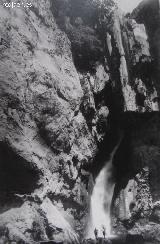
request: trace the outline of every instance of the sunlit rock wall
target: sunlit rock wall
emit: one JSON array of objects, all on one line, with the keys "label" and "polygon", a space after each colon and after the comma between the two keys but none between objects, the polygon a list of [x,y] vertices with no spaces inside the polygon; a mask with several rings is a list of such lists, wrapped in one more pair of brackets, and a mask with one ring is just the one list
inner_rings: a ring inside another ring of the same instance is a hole
[{"label": "sunlit rock wall", "polygon": [[[109,28],[110,38],[106,40],[109,55],[107,55],[109,59],[110,66],[110,70],[112,75],[112,81],[113,91],[115,87],[115,93],[118,93],[117,88],[119,89],[119,94],[121,91],[121,101],[118,96],[117,103],[122,101],[122,111],[126,112],[129,111],[143,112],[154,111],[159,111],[158,96],[155,84],[154,69],[153,70],[154,63],[151,56],[150,52],[150,48],[147,35],[145,26],[142,24],[137,24],[135,20],[130,18],[129,16],[125,16],[119,11],[115,11],[112,18],[112,23]],[[109,35],[107,32],[107,36]]]},{"label": "sunlit rock wall", "polygon": [[2,243],[12,241],[29,243],[51,239],[64,240],[68,243],[76,243],[78,239],[78,229],[83,227],[80,222],[86,212],[88,194],[87,190],[89,177],[83,168],[86,164],[90,164],[97,148],[94,132],[90,131],[85,118],[81,111],[81,104],[85,97],[79,76],[74,66],[68,38],[57,26],[50,10],[50,1],[35,1],[32,7],[28,9],[20,8],[11,9],[0,6],[0,25],[1,49],[0,54],[1,58],[0,65],[1,93],[0,112],[1,116],[0,125],[0,139],[1,143],[0,160],[0,238]]}]

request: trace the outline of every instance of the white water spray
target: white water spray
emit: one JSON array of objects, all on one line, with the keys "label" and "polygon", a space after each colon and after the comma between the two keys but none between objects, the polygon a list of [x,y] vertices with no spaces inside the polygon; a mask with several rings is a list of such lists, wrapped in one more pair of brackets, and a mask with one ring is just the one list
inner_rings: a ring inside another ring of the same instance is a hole
[{"label": "white water spray", "polygon": [[103,236],[102,231],[103,227],[105,228],[107,236],[111,234],[110,212],[110,208],[113,194],[114,187],[114,183],[111,182],[112,168],[112,162],[110,161],[101,171],[96,179],[95,185],[93,191],[91,199],[91,213],[89,226],[88,233],[88,238],[94,238],[94,229],[96,228],[98,231],[98,236],[101,237]]},{"label": "white water spray", "polygon": [[103,228],[105,228],[106,234],[107,237],[111,236],[111,220],[110,211],[113,194],[115,185],[112,178],[113,172],[113,168],[112,163],[113,157],[121,141],[121,139],[120,138],[119,142],[114,149],[111,155],[110,160],[106,162],[106,164],[102,169],[96,179],[91,198],[90,221],[89,219],[87,234],[87,238],[95,238],[94,233],[94,231],[95,227],[98,231],[98,237],[103,237]]}]

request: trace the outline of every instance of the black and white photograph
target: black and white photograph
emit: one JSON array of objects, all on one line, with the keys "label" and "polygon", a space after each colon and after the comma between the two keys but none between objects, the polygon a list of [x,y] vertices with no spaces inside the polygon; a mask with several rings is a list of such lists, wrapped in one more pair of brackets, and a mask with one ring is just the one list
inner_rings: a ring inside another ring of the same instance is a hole
[{"label": "black and white photograph", "polygon": [[160,244],[160,0],[0,0],[0,244]]}]

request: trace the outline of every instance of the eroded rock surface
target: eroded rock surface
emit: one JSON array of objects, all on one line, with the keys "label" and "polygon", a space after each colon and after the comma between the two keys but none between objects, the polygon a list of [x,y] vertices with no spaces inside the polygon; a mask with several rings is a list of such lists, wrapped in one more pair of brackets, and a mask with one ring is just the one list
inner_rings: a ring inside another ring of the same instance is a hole
[{"label": "eroded rock surface", "polygon": [[66,35],[58,29],[50,9],[50,1],[37,1],[31,9],[8,9],[1,6],[1,38],[2,42],[1,47],[1,128],[0,132],[1,148],[1,209],[0,224],[2,241],[12,241],[30,243],[37,241],[51,239],[64,240],[75,243],[78,239],[78,234],[74,234],[76,228],[82,228],[79,221],[84,217],[87,204],[88,174],[82,172],[83,166],[91,161],[96,151],[97,146],[94,137],[88,127],[80,108],[84,95],[80,82],[79,76],[74,66],[70,49],[70,43]]},{"label": "eroded rock surface", "polygon": [[[123,140],[114,159],[115,169],[116,185],[112,208],[113,220],[113,228],[120,233],[132,233],[142,234],[145,240],[158,243],[160,239],[158,230],[159,226],[159,179],[158,175],[159,169],[159,113],[153,112],[151,111],[158,111],[159,89],[159,74],[158,67],[159,57],[158,46],[159,14],[159,1],[144,1],[133,11],[132,15],[139,24],[138,25],[142,31],[138,31],[136,22],[132,21],[135,27],[134,32],[142,44],[143,48],[139,49],[138,45],[135,46],[137,48],[135,61],[138,62],[134,67],[134,71],[141,79],[140,83],[135,82],[137,89],[136,95],[140,104],[143,100],[145,106],[152,102],[152,106],[148,106],[148,108],[144,114],[132,113],[126,114],[120,123],[125,132]],[[146,86],[152,94],[150,98],[146,102],[146,94],[150,94],[146,90]],[[138,56],[139,54],[138,49],[142,51],[139,53],[143,54],[139,60]],[[144,43],[144,39],[148,40],[149,46]],[[146,30],[146,34],[144,36],[143,32],[144,26]],[[145,111],[144,108],[139,111]],[[153,93],[156,96],[153,98]]]}]

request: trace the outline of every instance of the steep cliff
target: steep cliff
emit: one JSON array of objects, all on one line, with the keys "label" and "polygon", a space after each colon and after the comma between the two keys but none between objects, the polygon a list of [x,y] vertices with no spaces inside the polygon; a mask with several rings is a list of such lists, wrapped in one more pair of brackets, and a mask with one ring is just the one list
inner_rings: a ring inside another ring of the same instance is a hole
[{"label": "steep cliff", "polygon": [[[160,50],[159,39],[160,41],[160,28],[159,24],[160,18],[160,2],[157,0],[150,1],[148,0],[144,0],[146,1],[142,1],[140,5],[133,11],[132,16],[138,23],[141,23],[145,25],[149,41],[151,54],[154,59],[155,64],[154,67],[155,76],[157,79],[158,82],[160,75]],[[159,85],[157,81],[157,88],[159,91]]]},{"label": "steep cliff", "polygon": [[[4,0],[0,7],[0,74],[1,79],[0,88],[0,180],[0,243],[33,243],[47,240],[64,241],[64,243],[78,243],[83,238],[88,218],[90,197],[96,176],[111,153],[119,140],[119,131],[123,131],[124,137],[114,159],[116,188],[113,201],[113,209],[114,223],[119,231],[122,224],[123,233],[128,227],[137,229],[131,213],[135,206],[135,198],[139,205],[138,209],[144,215],[137,219],[142,222],[151,216],[157,221],[159,211],[158,179],[159,141],[159,115],[154,116],[159,110],[159,101],[158,72],[154,68],[158,61],[152,53],[151,46],[152,40],[148,38],[148,28],[145,23],[138,23],[137,17],[124,16],[117,8],[112,1],[45,0],[39,1],[35,0],[31,7],[24,8],[24,6],[12,8],[3,6]],[[138,232],[143,232],[138,225]],[[145,198],[140,195],[143,191]],[[129,205],[124,204],[125,199]],[[28,1],[23,1],[26,6]]]},{"label": "steep cliff", "polygon": [[[152,100],[154,105],[151,109],[144,111],[144,113],[126,113],[119,124],[124,133],[124,137],[120,146],[114,159],[116,184],[112,206],[113,229],[120,232],[129,233],[137,233],[142,234],[145,239],[149,241],[156,241],[158,244],[160,240],[159,227],[159,159],[159,115],[158,111],[159,95],[159,34],[159,1],[143,1],[133,12],[131,16],[141,26],[146,29],[146,35],[149,48],[145,48],[150,55],[150,61],[143,60],[141,64],[137,63],[138,64],[134,70],[134,74],[136,73],[144,83],[146,87],[156,95]],[[155,105],[155,101],[157,104],[155,110]]]},{"label": "steep cliff", "polygon": [[78,235],[74,232],[81,228],[80,222],[86,212],[88,194],[87,190],[89,178],[88,173],[83,170],[86,164],[90,164],[97,148],[95,137],[90,131],[80,107],[85,97],[79,76],[73,63],[70,43],[65,33],[58,28],[52,14],[50,1],[36,1],[31,8],[7,8],[0,6],[1,15],[0,19],[1,37],[0,65],[1,85],[1,121],[0,139],[1,143],[0,156],[1,160],[0,187],[1,194],[0,237],[2,243],[11,241],[28,243],[50,239],[65,240],[74,243],[78,240]]}]

